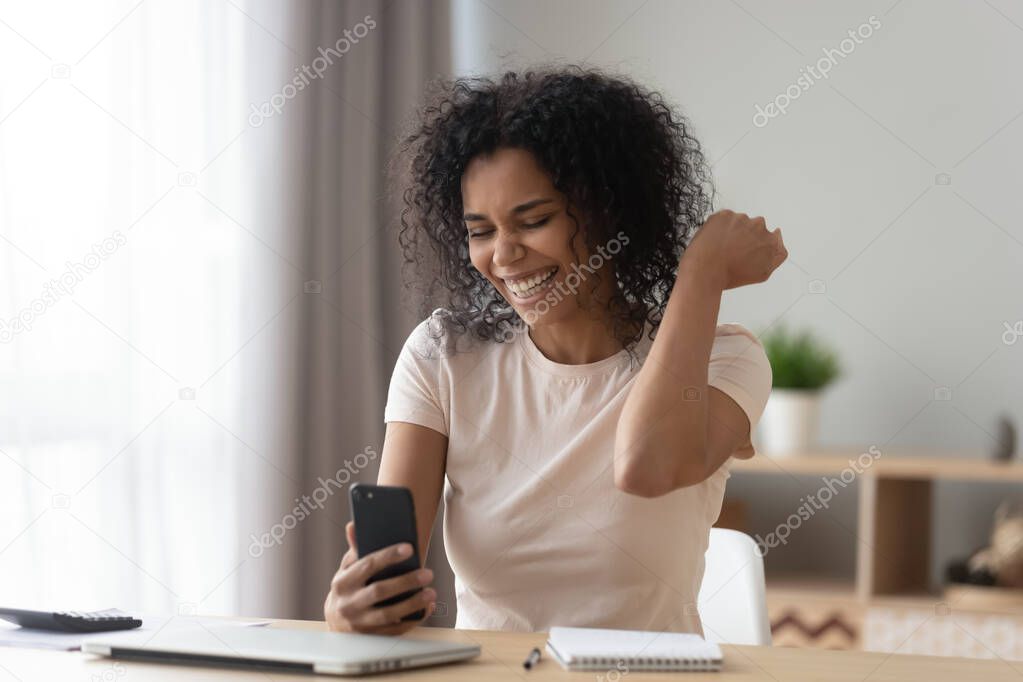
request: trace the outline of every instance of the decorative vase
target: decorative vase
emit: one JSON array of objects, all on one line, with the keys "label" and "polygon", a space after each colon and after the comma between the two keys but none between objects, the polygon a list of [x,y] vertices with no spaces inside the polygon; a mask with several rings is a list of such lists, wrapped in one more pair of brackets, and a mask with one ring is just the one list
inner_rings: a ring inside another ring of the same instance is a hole
[{"label": "decorative vase", "polygon": [[787,456],[805,454],[812,452],[817,443],[819,424],[819,414],[820,392],[816,390],[794,389],[773,389],[771,393],[758,426],[759,438],[758,449],[769,456]]}]

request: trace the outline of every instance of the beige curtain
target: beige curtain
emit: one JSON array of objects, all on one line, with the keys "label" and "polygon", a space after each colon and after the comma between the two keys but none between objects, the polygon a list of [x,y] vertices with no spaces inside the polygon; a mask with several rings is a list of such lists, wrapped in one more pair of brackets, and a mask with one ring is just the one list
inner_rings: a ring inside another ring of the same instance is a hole
[{"label": "beige curtain", "polygon": [[[383,412],[390,373],[403,342],[417,320],[403,303],[397,233],[399,206],[386,195],[385,162],[395,146],[402,125],[414,111],[428,79],[450,75],[449,10],[447,1],[393,0],[289,3],[289,37],[283,39],[298,51],[301,65],[325,53],[333,59],[322,79],[302,94],[303,113],[280,131],[288,198],[282,215],[302,244],[301,264],[309,274],[302,287],[301,314],[290,351],[298,356],[293,402],[281,402],[281,410],[296,409],[291,440],[297,460],[298,495],[310,495],[325,479],[346,480],[349,474],[336,475],[347,466],[353,480],[375,481],[379,459],[366,458],[366,451],[381,452],[384,431]],[[344,549],[343,527],[349,515],[346,490],[334,490],[325,505],[302,522],[283,572],[291,583],[295,617],[322,618],[323,597]],[[338,60],[330,51],[346,33],[358,41]],[[439,537],[432,558],[439,575],[448,575]],[[360,25],[371,27],[362,39]],[[435,625],[451,620],[438,615]]]}]

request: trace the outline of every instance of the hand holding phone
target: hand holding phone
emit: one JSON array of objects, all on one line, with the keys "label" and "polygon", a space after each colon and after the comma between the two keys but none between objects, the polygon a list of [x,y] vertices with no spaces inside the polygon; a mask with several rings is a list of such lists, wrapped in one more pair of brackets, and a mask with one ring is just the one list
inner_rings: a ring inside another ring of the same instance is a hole
[{"label": "hand holding phone", "polygon": [[333,580],[324,607],[325,618],[332,630],[367,632],[379,634],[401,634],[435,611],[436,591],[427,587],[432,581],[432,571],[420,567],[414,510],[408,489],[358,484],[350,492],[353,520],[345,526],[349,547]]},{"label": "hand holding phone", "polygon": [[[387,565],[369,578],[367,584],[407,574],[420,568],[413,498],[409,490],[403,487],[354,484],[350,489],[351,514],[355,525],[355,534],[358,551],[360,557],[391,546],[399,546],[403,543],[411,545],[412,552],[401,561]],[[408,599],[422,588],[416,587],[409,591],[386,598],[374,604],[375,607],[389,606]],[[406,616],[401,620],[419,620],[425,616],[424,610]]]}]

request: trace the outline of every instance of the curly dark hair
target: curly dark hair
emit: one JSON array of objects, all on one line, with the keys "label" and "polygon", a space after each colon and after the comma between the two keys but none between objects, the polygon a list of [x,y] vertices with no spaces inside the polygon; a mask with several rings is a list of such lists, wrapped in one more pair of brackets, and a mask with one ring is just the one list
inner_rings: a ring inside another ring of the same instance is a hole
[{"label": "curly dark hair", "polygon": [[[423,310],[439,305],[448,310],[446,332],[472,332],[477,339],[502,341],[507,324],[522,324],[515,310],[471,263],[463,216],[461,178],[471,159],[507,147],[530,151],[553,184],[584,217],[583,235],[590,253],[621,231],[630,239],[612,261],[616,285],[611,301],[601,301],[611,312],[612,333],[629,350],[641,339],[645,325],[652,340],[662,319],[682,253],[711,210],[713,194],[709,168],[688,120],[672,109],[661,94],[643,88],[628,78],[577,66],[541,66],[522,72],[506,72],[498,79],[471,77],[435,81],[428,85],[427,98],[392,160],[404,204],[399,235],[407,283],[420,295]],[[571,214],[579,233],[579,217]]]}]

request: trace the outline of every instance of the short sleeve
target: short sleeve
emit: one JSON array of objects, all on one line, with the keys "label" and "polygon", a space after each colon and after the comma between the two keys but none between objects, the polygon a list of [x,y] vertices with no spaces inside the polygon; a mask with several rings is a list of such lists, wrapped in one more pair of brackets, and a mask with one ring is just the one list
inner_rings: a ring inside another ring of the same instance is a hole
[{"label": "short sleeve", "polygon": [[[769,360],[760,342],[753,333],[741,325],[733,324],[718,325],[708,368],[708,384],[722,391],[735,401],[746,414],[750,423],[750,433],[752,434],[763,412],[771,390],[773,376]],[[752,456],[755,452],[748,442],[745,447],[736,452],[740,456]]]},{"label": "short sleeve", "polygon": [[430,319],[419,324],[408,337],[400,353],[391,377],[384,414],[384,422],[406,422],[424,426],[445,435],[449,435],[448,418],[441,377],[444,359],[437,342],[430,337]]}]

